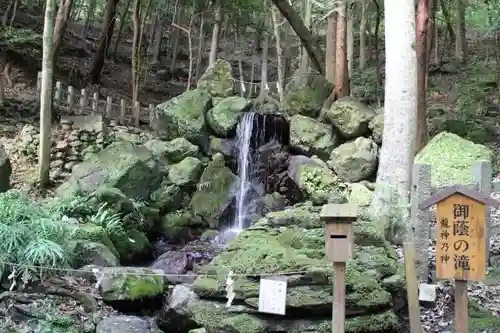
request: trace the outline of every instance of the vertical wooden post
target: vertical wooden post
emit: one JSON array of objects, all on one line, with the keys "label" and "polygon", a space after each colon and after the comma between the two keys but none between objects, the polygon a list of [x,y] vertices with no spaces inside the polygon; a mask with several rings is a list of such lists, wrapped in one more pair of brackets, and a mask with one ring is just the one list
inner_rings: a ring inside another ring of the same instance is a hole
[{"label": "vertical wooden post", "polygon": [[94,92],[93,94],[92,107],[92,114],[95,115],[98,113],[99,109],[99,94],[98,92]]},{"label": "vertical wooden post", "polygon": [[120,104],[120,117],[119,121],[120,125],[124,125],[125,123],[126,106],[126,102],[125,99],[121,99]]},{"label": "vertical wooden post", "polygon": [[83,114],[85,109],[87,105],[87,98],[88,98],[86,89],[81,89],[80,104],[80,113],[82,113]]},{"label": "vertical wooden post", "polygon": [[344,333],[345,329],[345,286],[346,262],[333,262],[334,274],[333,294],[332,315],[332,333]]},{"label": "vertical wooden post", "polygon": [[403,246],[407,286],[408,308],[409,312],[410,328],[411,333],[421,333],[420,307],[419,302],[418,289],[418,285],[417,276],[415,268],[415,247],[414,243],[410,242],[404,242]]},{"label": "vertical wooden post", "polygon": [[138,127],[139,127],[140,123],[140,105],[138,101],[136,101],[133,107],[134,123],[135,126]]},{"label": "vertical wooden post", "polygon": [[357,219],[358,209],[358,205],[346,204],[329,204],[323,206],[320,217],[325,223],[325,254],[327,258],[333,262],[334,275],[333,290],[332,313],[332,333],[345,333],[345,286],[346,262],[352,257],[353,243],[353,236],[352,223]]},{"label": "vertical wooden post", "polygon": [[109,119],[113,118],[112,117],[112,98],[111,96],[107,96],[106,105],[106,117]]},{"label": "vertical wooden post", "polygon": [[70,115],[72,111],[74,106],[74,87],[70,86],[68,88],[68,96],[67,100],[68,106],[68,112]]},{"label": "vertical wooden post", "polygon": [[[493,172],[491,163],[488,161],[479,161],[474,164],[472,172],[472,176],[473,180],[476,184],[476,189],[484,195],[489,197],[491,195],[492,187],[492,176]],[[491,231],[491,214],[490,207],[485,207],[485,225],[486,257],[486,267],[490,266],[489,265],[489,254]]]},{"label": "vertical wooden post", "polygon": [[421,282],[427,283],[429,275],[428,265],[429,255],[430,221],[430,212],[426,210],[420,210],[418,204],[431,196],[431,169],[430,165],[422,164],[414,164],[412,174],[411,203],[411,222],[415,232],[415,250],[416,272]]},{"label": "vertical wooden post", "polygon": [[456,333],[468,333],[468,295],[467,286],[468,282],[463,280],[455,280],[455,323]]}]

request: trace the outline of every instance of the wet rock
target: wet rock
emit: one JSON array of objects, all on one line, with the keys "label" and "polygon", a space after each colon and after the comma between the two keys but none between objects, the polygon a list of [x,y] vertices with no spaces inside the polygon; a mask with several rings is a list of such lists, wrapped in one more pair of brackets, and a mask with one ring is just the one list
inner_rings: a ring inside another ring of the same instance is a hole
[{"label": "wet rock", "polygon": [[74,267],[81,267],[87,265],[94,265],[107,267],[108,266],[119,266],[119,260],[111,250],[103,244],[94,242],[79,241],[75,241],[73,244],[74,246],[71,251],[74,257],[73,262]]},{"label": "wet rock", "polygon": [[248,111],[252,106],[252,101],[242,97],[236,96],[231,96],[222,100],[207,113],[207,122],[210,127],[218,136],[227,137],[235,131],[240,113]]},{"label": "wet rock", "polygon": [[229,168],[225,167],[223,155],[217,153],[204,171],[197,186],[197,189],[191,200],[190,206],[193,212],[201,218],[212,227],[218,226],[220,218],[231,203],[235,193],[233,185],[238,178],[233,174]]},{"label": "wet rock", "polygon": [[188,253],[177,251],[169,251],[164,253],[159,257],[151,264],[150,268],[163,271],[166,275],[166,279],[172,284],[181,283],[186,283],[193,282],[195,278],[195,275],[191,276],[184,276],[188,271],[193,269],[194,258]]}]

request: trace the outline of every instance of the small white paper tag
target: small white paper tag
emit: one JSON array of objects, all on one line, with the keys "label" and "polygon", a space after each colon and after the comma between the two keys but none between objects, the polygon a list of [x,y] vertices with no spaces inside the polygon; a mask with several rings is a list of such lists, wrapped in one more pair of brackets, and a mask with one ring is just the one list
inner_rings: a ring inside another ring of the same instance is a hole
[{"label": "small white paper tag", "polygon": [[421,283],[419,289],[419,299],[420,301],[429,302],[435,302],[437,297],[436,292],[436,285],[430,284]]},{"label": "small white paper tag", "polygon": [[266,313],[274,314],[285,315],[286,305],[287,283],[287,278],[284,276],[275,276],[269,277],[261,278],[260,282],[259,295],[259,312]]}]

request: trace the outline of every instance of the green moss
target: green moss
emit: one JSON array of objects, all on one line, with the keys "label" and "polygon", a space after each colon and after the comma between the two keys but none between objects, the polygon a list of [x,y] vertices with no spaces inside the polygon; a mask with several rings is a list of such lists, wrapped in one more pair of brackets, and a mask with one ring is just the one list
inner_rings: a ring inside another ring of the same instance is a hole
[{"label": "green moss", "polygon": [[159,230],[161,234],[168,238],[173,238],[177,236],[180,232],[186,228],[191,227],[200,227],[204,224],[200,217],[194,215],[189,211],[184,211],[180,210],[180,211],[171,212],[162,217],[160,226]]},{"label": "green moss", "polygon": [[239,314],[225,319],[220,323],[221,327],[226,328],[235,333],[266,333],[266,327],[265,323],[261,320],[255,317],[248,314]]},{"label": "green moss", "polygon": [[329,168],[314,164],[304,164],[299,167],[299,186],[305,193],[315,204],[320,205],[325,204],[330,196],[334,193],[346,200],[346,185],[341,182],[340,180]]},{"label": "green moss", "polygon": [[493,154],[491,150],[482,145],[475,144],[454,134],[446,132],[441,132],[432,139],[419,153],[415,159],[416,163],[430,164],[432,168],[431,177],[432,185],[436,187],[447,186],[457,184],[463,184],[467,185],[472,183],[472,167],[479,160],[493,161]]},{"label": "green moss", "polygon": [[147,237],[144,233],[139,231],[135,229],[129,229],[122,235],[111,235],[111,239],[116,249],[119,254],[121,259],[126,261],[130,261],[140,256],[146,252],[150,249],[151,245]]},{"label": "green moss", "polygon": [[106,246],[110,249],[113,254],[119,257],[119,254],[115,246],[111,240],[108,236],[105,229],[100,226],[89,224],[83,225],[85,224],[81,224],[74,228],[69,239],[78,240],[83,240],[93,242],[100,243]]},{"label": "green moss", "polygon": [[[486,309],[480,305],[475,301],[469,299],[468,307],[469,321],[469,333],[480,333],[496,328],[500,327],[500,317],[492,315],[492,312]],[[452,331],[455,327],[455,323],[452,324]]]}]

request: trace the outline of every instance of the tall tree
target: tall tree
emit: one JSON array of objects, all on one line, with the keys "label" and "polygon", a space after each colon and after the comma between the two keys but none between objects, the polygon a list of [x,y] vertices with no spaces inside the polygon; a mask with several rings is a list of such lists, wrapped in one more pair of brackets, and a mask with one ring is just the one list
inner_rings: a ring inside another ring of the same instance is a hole
[{"label": "tall tree", "polygon": [[427,44],[429,40],[428,36],[429,32],[429,13],[430,9],[429,4],[429,0],[418,0],[418,5],[416,25],[417,27],[416,43],[418,67],[417,82],[418,80],[418,93],[417,97],[418,101],[417,116],[417,135],[415,143],[415,154],[426,144],[427,138],[426,102],[427,84],[427,76],[429,56],[429,49]]},{"label": "tall tree", "polygon": [[375,216],[387,216],[394,200],[404,205],[408,204],[409,200],[412,164],[414,155],[414,145],[416,133],[417,91],[417,57],[415,47],[416,34],[415,23],[415,5],[414,0],[384,0],[385,16],[385,55],[386,61],[383,145],[381,149],[376,188],[371,208]]},{"label": "tall tree", "polygon": [[50,178],[49,174],[50,170],[51,142],[51,122],[52,102],[53,80],[53,41],[54,19],[54,14],[55,0],[46,0],[45,17],[44,21],[43,38],[42,71],[40,99],[40,140],[39,151],[38,174],[40,185],[43,188],[48,186],[50,182]]},{"label": "tall tree", "polygon": [[106,4],[106,8],[102,28],[101,34],[97,49],[93,56],[92,63],[91,76],[91,80],[93,84],[99,84],[100,82],[102,69],[104,65],[106,52],[110,44],[113,33],[115,22],[115,18],[116,8],[119,0],[107,0]]}]

